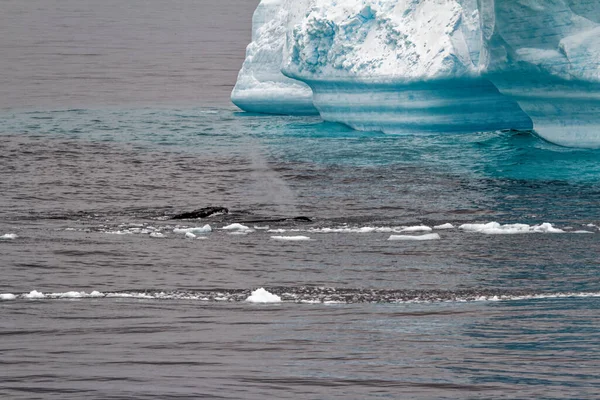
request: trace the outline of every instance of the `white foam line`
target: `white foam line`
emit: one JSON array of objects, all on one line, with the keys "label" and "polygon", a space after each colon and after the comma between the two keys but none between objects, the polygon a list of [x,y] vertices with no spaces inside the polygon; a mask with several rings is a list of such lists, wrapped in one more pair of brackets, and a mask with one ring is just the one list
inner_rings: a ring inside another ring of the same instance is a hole
[{"label": "white foam line", "polygon": [[[183,300],[206,301],[241,301],[245,299],[238,293],[231,294],[225,293],[216,293],[208,298],[205,293],[170,293],[160,292],[156,293],[138,292],[105,292],[93,291],[88,293],[83,291],[74,291],[51,293],[45,293],[33,290],[28,293],[16,294],[8,293],[0,294],[0,301],[31,300],[43,301],[67,299],[79,299],[102,298],[152,300]],[[398,299],[392,303],[403,304],[417,303],[421,304],[442,303],[453,303],[515,301],[574,298],[600,298],[600,292],[560,292],[555,293],[522,295],[501,295],[468,297],[423,299],[419,297],[412,299]],[[261,288],[254,291],[245,300],[249,302],[265,303],[272,302],[281,302],[311,304],[346,304],[344,300],[330,299],[324,299],[320,297],[307,298],[291,293],[286,293],[279,296]]]}]

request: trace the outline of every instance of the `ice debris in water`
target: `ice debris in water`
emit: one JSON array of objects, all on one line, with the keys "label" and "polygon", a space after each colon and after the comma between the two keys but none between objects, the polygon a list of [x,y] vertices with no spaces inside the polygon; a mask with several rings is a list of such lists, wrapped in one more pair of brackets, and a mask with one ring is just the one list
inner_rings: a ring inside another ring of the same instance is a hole
[{"label": "ice debris in water", "polygon": [[467,232],[474,232],[488,234],[513,234],[536,233],[564,233],[565,231],[555,227],[549,223],[543,223],[539,225],[517,224],[507,224],[503,225],[496,222],[488,222],[490,223],[468,224],[464,224],[458,227]]},{"label": "ice debris in water", "polygon": [[185,235],[186,238],[189,239],[206,239],[206,237],[198,236],[195,234],[191,232],[186,232]]},{"label": "ice debris in water", "polygon": [[387,240],[394,241],[402,240],[407,241],[420,241],[437,240],[441,238],[439,234],[435,233],[429,233],[431,234],[417,235],[390,235],[389,239]]},{"label": "ice debris in water", "polygon": [[233,223],[222,228],[223,230],[230,231],[230,234],[234,234],[243,235],[253,232],[253,230],[247,226],[237,223]]},{"label": "ice debris in water", "polygon": [[173,233],[180,234],[184,234],[191,233],[195,235],[199,234],[203,234],[212,232],[212,227],[208,224],[205,225],[201,227],[183,228],[175,228],[173,229]]},{"label": "ice debris in water", "polygon": [[271,236],[271,239],[282,241],[309,241],[311,240],[310,237],[304,236],[298,235],[300,236]]},{"label": "ice debris in water", "polygon": [[165,236],[165,235],[159,232],[151,232],[149,236],[153,238],[164,238]]},{"label": "ice debris in water", "polygon": [[278,296],[269,292],[263,288],[260,288],[253,291],[250,296],[245,300],[253,303],[276,303],[281,302],[281,297]]},{"label": "ice debris in water", "polygon": [[434,226],[433,228],[437,230],[453,229],[454,227],[455,226],[450,223],[444,223],[446,224],[438,225]]},{"label": "ice debris in water", "polygon": [[1,236],[0,235],[0,240],[13,240],[19,237],[17,236],[19,235],[12,233],[8,233]]},{"label": "ice debris in water", "polygon": [[15,295],[10,293],[5,293],[7,294],[0,294],[0,300],[12,300],[16,299],[16,297]]},{"label": "ice debris in water", "polygon": [[36,291],[38,290],[33,290],[29,293],[24,295],[25,298],[30,299],[38,299],[45,298],[45,297],[44,293],[40,292]]}]

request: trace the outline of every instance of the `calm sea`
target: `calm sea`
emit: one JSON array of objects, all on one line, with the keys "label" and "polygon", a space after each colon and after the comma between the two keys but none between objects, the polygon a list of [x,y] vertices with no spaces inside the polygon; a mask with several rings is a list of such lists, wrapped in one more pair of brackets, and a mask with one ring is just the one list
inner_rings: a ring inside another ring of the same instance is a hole
[{"label": "calm sea", "polygon": [[[466,135],[399,136],[355,131],[316,118],[251,115],[237,111],[228,100],[249,39],[251,14],[258,1],[143,0],[1,0],[0,13],[0,398],[5,399],[381,399],[595,399],[600,397],[600,153],[556,147],[525,131],[481,132]],[[172,220],[174,214],[208,206],[226,206],[231,213],[198,220]],[[258,287],[280,297],[281,302],[261,304],[246,301]],[[184,229],[208,225],[213,231],[186,237]],[[222,229],[240,222],[246,229]]]}]

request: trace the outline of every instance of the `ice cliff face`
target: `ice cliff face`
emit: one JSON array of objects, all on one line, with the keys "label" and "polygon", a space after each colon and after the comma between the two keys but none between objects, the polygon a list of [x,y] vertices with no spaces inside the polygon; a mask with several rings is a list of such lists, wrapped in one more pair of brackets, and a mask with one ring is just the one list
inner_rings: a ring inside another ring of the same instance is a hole
[{"label": "ice cliff face", "polygon": [[[324,119],[344,123],[358,129],[374,129],[389,132],[442,132],[488,130],[509,128],[526,129],[533,127],[542,136],[553,142],[566,145],[600,147],[600,0],[343,0],[289,0],[263,1],[254,17],[255,34],[233,95],[234,102],[242,108],[252,110],[239,102],[238,87],[250,93],[261,93],[262,82],[278,82],[287,88],[281,92],[289,104],[302,98],[305,105],[311,96],[299,82],[305,82],[312,90],[312,102]],[[247,104],[259,104],[263,111],[279,112],[269,109],[267,94],[248,96]],[[268,52],[270,57],[255,57]]]},{"label": "ice cliff face", "polygon": [[502,93],[515,100],[533,121],[536,132],[547,140],[562,145],[578,147],[600,147],[600,0],[479,0],[483,31],[482,71],[499,89]]},{"label": "ice cliff face", "polygon": [[311,89],[305,83],[285,77],[281,72],[288,21],[288,10],[285,6],[286,0],[262,0],[253,15],[252,42],[247,46],[246,57],[231,96],[232,102],[242,109],[252,112],[280,114],[316,114],[317,110],[313,106]]}]

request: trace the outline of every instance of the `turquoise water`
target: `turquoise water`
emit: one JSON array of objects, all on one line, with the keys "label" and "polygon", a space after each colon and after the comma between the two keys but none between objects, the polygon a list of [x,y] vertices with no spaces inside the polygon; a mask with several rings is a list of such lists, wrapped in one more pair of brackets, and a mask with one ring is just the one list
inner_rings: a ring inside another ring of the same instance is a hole
[{"label": "turquoise water", "polygon": [[267,149],[271,155],[281,161],[339,165],[351,167],[380,166],[395,164],[414,165],[486,178],[519,179],[537,181],[561,181],[567,183],[596,183],[600,175],[599,152],[595,150],[564,148],[547,142],[528,131],[475,132],[467,134],[391,135],[378,132],[355,131],[340,124],[323,122],[317,117],[300,117],[272,116],[239,112],[232,108],[145,109],[83,109],[43,111],[2,112],[0,126],[3,133],[31,133],[94,140],[133,143],[156,148],[167,146],[172,150],[183,150],[191,152],[208,152],[220,147],[233,148],[251,139]]}]

